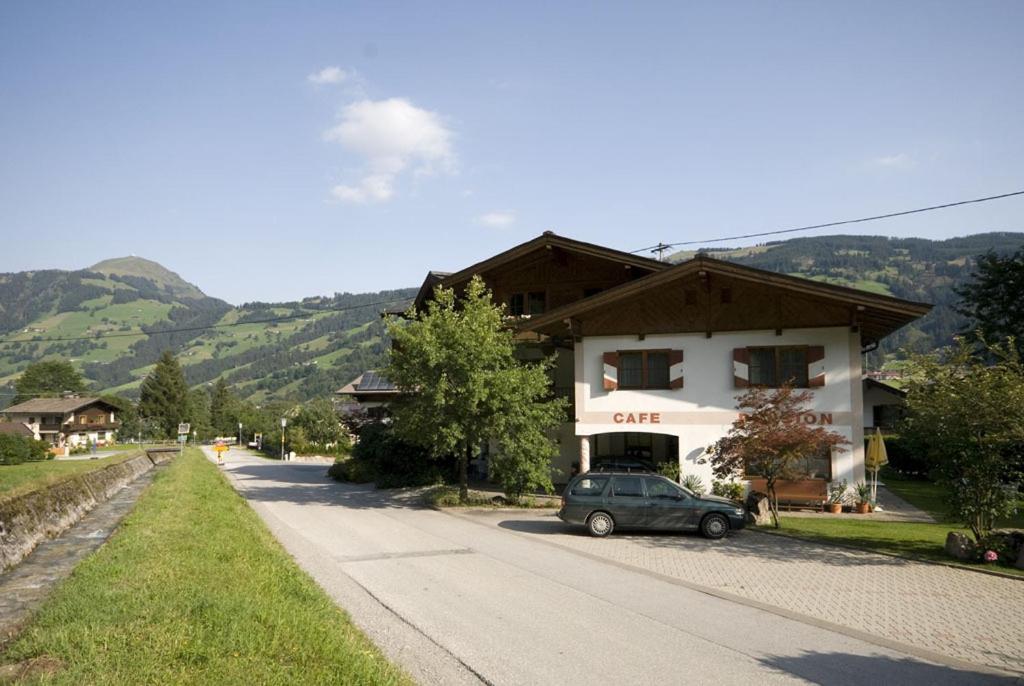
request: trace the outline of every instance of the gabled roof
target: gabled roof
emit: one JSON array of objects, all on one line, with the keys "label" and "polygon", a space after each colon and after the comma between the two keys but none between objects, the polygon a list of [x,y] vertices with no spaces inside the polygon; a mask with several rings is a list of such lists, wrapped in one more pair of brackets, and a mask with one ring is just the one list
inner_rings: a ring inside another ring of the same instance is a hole
[{"label": "gabled roof", "polygon": [[45,413],[60,414],[74,412],[82,408],[99,403],[111,409],[116,409],[108,403],[97,397],[77,397],[65,398],[35,398],[16,405],[5,408],[1,413]]},{"label": "gabled roof", "polygon": [[768,271],[712,258],[699,253],[694,258],[627,283],[615,287],[524,321],[520,325],[520,330],[551,333],[555,330],[567,331],[563,323],[568,319],[584,318],[587,314],[614,306],[631,297],[654,292],[675,281],[689,277],[717,275],[763,287],[769,287],[822,301],[828,301],[855,309],[858,315],[857,323],[870,329],[867,336],[876,340],[931,311],[931,305],[873,293],[856,289]]},{"label": "gabled roof", "polygon": [[18,422],[0,422],[0,434],[5,434],[25,436],[34,438],[35,434],[26,424]]},{"label": "gabled roof", "polygon": [[[415,300],[417,308],[432,292],[434,287],[439,284],[449,287],[470,279],[473,275],[482,273],[512,262],[539,249],[556,248],[589,256],[601,258],[652,271],[660,271],[669,268],[670,264],[653,259],[561,236],[547,230],[539,236],[463,269],[453,273],[430,272]],[[430,283],[431,275],[443,275],[441,279]]]},{"label": "gabled roof", "polygon": [[865,376],[864,379],[864,384],[866,388],[875,388],[887,393],[889,393],[900,398],[905,398],[907,395],[907,391],[896,387],[873,378]]}]

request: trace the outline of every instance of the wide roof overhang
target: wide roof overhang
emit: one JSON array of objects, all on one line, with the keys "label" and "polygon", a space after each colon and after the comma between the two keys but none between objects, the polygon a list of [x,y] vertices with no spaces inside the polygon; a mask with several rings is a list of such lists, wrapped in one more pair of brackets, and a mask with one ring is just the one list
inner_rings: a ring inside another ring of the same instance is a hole
[{"label": "wide roof overhang", "polygon": [[[836,326],[858,327],[865,341],[877,341],[930,311],[931,305],[718,260],[699,253],[693,259],[520,322],[518,329],[556,337],[562,336],[703,332],[708,335],[723,331],[805,328]],[[728,303],[724,302],[723,289],[729,290]]]}]

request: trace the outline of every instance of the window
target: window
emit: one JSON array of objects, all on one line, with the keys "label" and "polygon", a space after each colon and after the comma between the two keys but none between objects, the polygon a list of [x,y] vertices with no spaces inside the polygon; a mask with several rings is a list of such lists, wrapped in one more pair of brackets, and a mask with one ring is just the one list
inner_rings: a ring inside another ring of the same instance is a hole
[{"label": "window", "polygon": [[619,353],[618,374],[618,387],[625,389],[670,389],[669,372],[669,351],[630,351]]},{"label": "window", "polygon": [[[822,453],[794,461],[793,472],[800,475],[797,479],[817,479],[831,481],[831,465],[832,461],[831,450],[826,450]],[[754,462],[746,465],[744,472],[746,477],[763,477],[764,475],[758,464]]]},{"label": "window", "polygon": [[637,477],[615,477],[613,484],[613,495],[623,497],[643,497],[642,482],[641,478]]},{"label": "window", "polygon": [[749,348],[749,384],[756,386],[777,387],[789,382],[797,387],[806,388],[808,384],[807,347],[760,347],[758,348]]},{"label": "window", "polygon": [[679,488],[671,483],[662,479],[654,478],[647,478],[645,481],[648,497],[652,498],[669,499],[673,499],[683,496],[684,492]]},{"label": "window", "polygon": [[509,314],[513,316],[538,315],[543,314],[546,310],[546,293],[542,291],[535,291],[527,293],[514,293],[509,297],[508,308]]},{"label": "window", "polygon": [[607,478],[585,478],[576,483],[571,490],[571,495],[599,495],[603,492],[608,480]]}]

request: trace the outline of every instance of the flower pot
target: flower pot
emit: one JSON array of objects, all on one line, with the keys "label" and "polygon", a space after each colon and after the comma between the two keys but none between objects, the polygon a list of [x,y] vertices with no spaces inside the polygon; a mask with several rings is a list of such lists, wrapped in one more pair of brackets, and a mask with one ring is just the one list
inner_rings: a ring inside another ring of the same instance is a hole
[{"label": "flower pot", "polygon": [[833,514],[838,514],[842,512],[842,503],[829,503],[827,506],[829,512]]},{"label": "flower pot", "polygon": [[856,512],[859,514],[866,514],[870,512],[870,503],[865,502],[861,502],[856,504]]}]

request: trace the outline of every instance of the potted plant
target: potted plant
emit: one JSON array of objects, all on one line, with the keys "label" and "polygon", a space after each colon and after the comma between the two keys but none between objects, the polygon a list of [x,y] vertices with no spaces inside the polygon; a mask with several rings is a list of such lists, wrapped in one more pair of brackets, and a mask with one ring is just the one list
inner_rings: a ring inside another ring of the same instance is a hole
[{"label": "potted plant", "polygon": [[856,498],[856,512],[859,514],[868,514],[871,510],[872,502],[870,485],[864,482],[860,482],[855,486]]},{"label": "potted plant", "polygon": [[828,490],[827,506],[830,513],[837,514],[842,512],[842,508],[848,497],[847,495],[848,485],[846,480],[832,481]]}]

